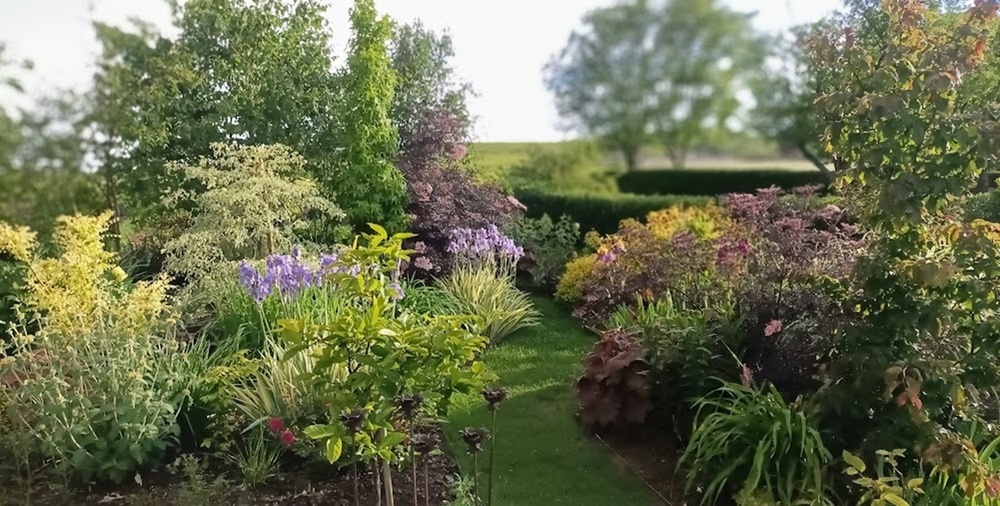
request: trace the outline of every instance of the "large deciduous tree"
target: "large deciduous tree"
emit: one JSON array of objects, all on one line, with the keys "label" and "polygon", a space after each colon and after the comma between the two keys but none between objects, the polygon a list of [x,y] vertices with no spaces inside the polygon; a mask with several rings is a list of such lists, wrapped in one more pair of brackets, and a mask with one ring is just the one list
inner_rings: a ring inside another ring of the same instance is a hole
[{"label": "large deciduous tree", "polygon": [[97,150],[110,202],[115,207],[120,191],[131,211],[139,210],[180,186],[182,181],[164,168],[168,162],[192,163],[209,153],[212,142],[247,145],[284,143],[306,158],[308,171],[320,177],[330,172],[338,138],[335,127],[337,105],[329,38],[320,1],[306,0],[291,4],[278,0],[189,0],[175,10],[174,23],[180,34],[172,39],[160,35],[148,25],[137,23],[127,30],[101,24],[95,26],[103,49],[95,79],[96,114],[100,143]]},{"label": "large deciduous tree", "polygon": [[764,59],[763,41],[753,30],[750,15],[724,8],[717,0],[633,0],[589,12],[583,21],[584,28],[573,33],[564,49],[546,66],[546,85],[555,96],[557,108],[570,130],[596,137],[608,147],[621,153],[629,170],[637,167],[640,149],[652,140],[658,141],[666,151],[675,167],[682,167],[692,146],[710,134],[729,127],[728,121],[741,109],[737,94]]}]

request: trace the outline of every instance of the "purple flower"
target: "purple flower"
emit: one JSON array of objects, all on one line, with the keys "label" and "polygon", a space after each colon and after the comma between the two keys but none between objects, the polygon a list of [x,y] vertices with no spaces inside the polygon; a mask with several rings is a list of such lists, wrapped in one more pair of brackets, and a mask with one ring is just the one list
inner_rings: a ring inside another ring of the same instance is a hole
[{"label": "purple flower", "polygon": [[394,296],[393,294],[395,300],[402,300],[405,296],[404,290],[399,283],[395,282],[388,283],[388,288],[394,291]]}]

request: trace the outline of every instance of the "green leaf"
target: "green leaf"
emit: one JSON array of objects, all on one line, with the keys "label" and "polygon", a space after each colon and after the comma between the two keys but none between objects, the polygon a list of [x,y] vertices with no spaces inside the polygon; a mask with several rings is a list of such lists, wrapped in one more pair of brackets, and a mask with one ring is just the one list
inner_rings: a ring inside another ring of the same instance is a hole
[{"label": "green leaf", "polygon": [[856,456],[845,450],[844,449],[842,456],[843,460],[850,466],[854,468],[863,473],[866,469],[866,465],[861,459]]},{"label": "green leaf", "polygon": [[326,441],[326,457],[329,463],[333,464],[339,460],[341,456],[343,448],[343,443],[341,439],[337,438],[331,438]]},{"label": "green leaf", "polygon": [[892,504],[896,506],[909,506],[908,502],[896,494],[891,492],[887,492],[880,497],[887,502]]},{"label": "green leaf", "polygon": [[910,479],[907,483],[907,488],[911,489],[915,489],[919,487],[924,483],[924,479],[922,478],[913,478],[915,479]]},{"label": "green leaf", "polygon": [[380,446],[384,448],[391,448],[403,442],[406,438],[405,434],[398,432],[391,432],[386,435],[386,437],[380,442]]},{"label": "green leaf", "polygon": [[303,432],[305,435],[311,439],[318,440],[332,438],[338,438],[341,433],[340,426],[333,424],[318,424],[307,427]]}]

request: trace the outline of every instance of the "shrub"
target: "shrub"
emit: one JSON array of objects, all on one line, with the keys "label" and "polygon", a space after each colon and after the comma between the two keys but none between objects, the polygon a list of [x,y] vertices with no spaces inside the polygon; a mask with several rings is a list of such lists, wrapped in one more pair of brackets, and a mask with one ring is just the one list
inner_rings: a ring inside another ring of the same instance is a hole
[{"label": "shrub", "polygon": [[431,274],[445,277],[451,268],[451,259],[446,250],[452,230],[462,228],[479,228],[492,224],[504,229],[520,216],[523,206],[514,198],[504,195],[497,187],[477,183],[471,174],[459,167],[455,155],[464,152],[464,146],[460,143],[467,129],[463,120],[446,111],[421,118],[420,128],[414,128],[407,138],[397,164],[406,178],[409,198],[408,210],[412,219],[410,231],[417,235],[407,243],[415,252],[411,259],[411,271],[417,274]]},{"label": "shrub", "polygon": [[439,280],[438,285],[448,297],[448,308],[455,314],[466,314],[478,317],[483,326],[480,330],[492,342],[498,342],[511,333],[521,328],[536,325],[539,321],[539,314],[534,308],[529,297],[517,289],[514,282],[518,260],[523,257],[524,251],[495,227],[491,225],[481,229],[455,229],[447,249],[455,258],[454,269],[448,277]]},{"label": "shrub", "polygon": [[573,314],[589,325],[599,327],[605,325],[609,316],[620,306],[633,303],[640,294],[646,301],[652,301],[669,292],[679,302],[695,306],[728,290],[734,270],[722,264],[717,250],[724,245],[720,242],[699,237],[686,230],[665,238],[659,238],[650,227],[634,220],[624,220],[618,232],[600,240],[597,261],[591,275],[583,280],[582,287],[583,297]]},{"label": "shrub", "polygon": [[789,405],[772,385],[760,389],[740,384],[726,384],[716,392],[699,400],[696,427],[680,461],[690,466],[688,489],[699,483],[706,483],[702,503],[714,502],[729,484],[740,488],[736,498],[738,504],[745,504],[761,494],[781,504],[793,504],[800,500],[820,501],[824,495],[823,468],[831,459],[812,417],[800,401]]},{"label": "shrub", "polygon": [[606,331],[584,360],[584,371],[574,384],[579,402],[580,421],[589,426],[606,426],[642,423],[652,407],[648,364],[643,358],[643,351],[635,335],[620,329]]},{"label": "shrub", "polygon": [[555,295],[556,299],[567,303],[574,304],[580,301],[583,296],[583,284],[592,274],[597,264],[597,254],[587,254],[573,259],[566,264],[564,273],[557,284]]},{"label": "shrub", "polygon": [[497,275],[491,268],[457,267],[448,277],[438,281],[438,286],[447,296],[447,308],[453,314],[473,315],[482,321],[479,332],[489,339],[490,343],[497,343],[512,333],[522,328],[538,325],[541,316],[534,307],[529,296],[516,288],[512,278]]},{"label": "shrub", "polygon": [[526,208],[526,214],[531,217],[539,217],[544,215],[557,216],[567,215],[580,224],[581,231],[587,232],[594,230],[602,234],[608,234],[616,231],[621,221],[628,218],[639,219],[651,212],[673,206],[685,207],[703,205],[714,201],[713,197],[681,196],[651,196],[627,194],[580,194],[558,193],[533,189],[522,189],[515,192],[516,197]]},{"label": "shrub", "polygon": [[301,234],[310,226],[311,220],[320,218],[335,219],[345,216],[332,202],[321,196],[320,191],[305,175],[305,160],[283,145],[234,147],[221,144],[212,144],[213,158],[202,158],[196,166],[171,165],[169,169],[182,173],[187,180],[204,190],[200,191],[182,190],[167,197],[163,204],[168,207],[189,201],[195,209],[188,226],[181,234],[164,245],[166,256],[165,266],[168,271],[195,280],[203,280],[222,273],[233,261],[261,258],[276,251],[287,251],[297,244],[308,242]]},{"label": "shrub", "polygon": [[519,267],[526,271],[528,278],[527,282],[532,288],[550,290],[556,284],[566,268],[566,263],[573,255],[580,236],[579,224],[574,222],[566,214],[556,221],[544,214],[541,218],[523,218],[513,223],[508,229],[508,233],[515,242],[524,248],[525,256],[520,260]]},{"label": "shrub", "polygon": [[828,181],[825,174],[817,170],[799,171],[775,169],[771,170],[747,169],[737,170],[715,169],[664,169],[654,170],[630,171],[619,176],[618,183],[619,191],[643,195],[722,195],[730,193],[752,193],[759,189],[774,186],[788,190],[797,187],[812,185],[826,185]]},{"label": "shrub", "polygon": [[119,481],[157,462],[178,433],[177,414],[201,372],[191,368],[188,357],[170,331],[165,278],[133,285],[126,282],[124,272],[113,264],[114,255],[104,250],[102,238],[110,220],[110,212],[97,217],[61,217],[53,238],[61,253],[58,257],[33,260],[29,234],[20,233],[20,238],[0,231],[2,251],[30,264],[24,298],[27,307],[40,315],[38,332],[25,333],[23,320],[9,332],[15,347],[13,355],[3,358],[7,415],[37,439],[40,453],[54,460],[59,469],[85,481],[93,478]]},{"label": "shrub", "polygon": [[[347,448],[351,456],[366,462],[377,458],[387,466],[402,459],[405,453],[399,446],[407,436],[397,428],[398,416],[396,400],[400,395],[422,395],[421,412],[433,418],[443,416],[453,393],[476,391],[489,377],[476,358],[486,345],[485,339],[468,331],[475,320],[468,316],[419,317],[396,311],[401,291],[393,285],[392,274],[409,254],[401,245],[412,235],[398,234],[390,237],[381,227],[373,226],[375,233],[365,237],[362,244],[342,251],[338,263],[366,266],[356,272],[345,269],[334,272],[327,280],[345,299],[339,313],[329,321],[312,326],[301,320],[282,320],[280,334],[286,349],[285,360],[318,346],[315,365],[304,378],[329,397],[330,404],[324,421],[304,429],[305,436],[319,442],[328,461],[337,462]],[[362,412],[350,429],[339,417],[341,413]],[[327,380],[333,373],[344,369],[348,372],[343,381],[333,384]]]},{"label": "shrub", "polygon": [[992,189],[985,192],[968,196],[965,201],[963,211],[963,218],[969,222],[980,219],[995,223],[1000,223],[1000,190],[996,189]]}]

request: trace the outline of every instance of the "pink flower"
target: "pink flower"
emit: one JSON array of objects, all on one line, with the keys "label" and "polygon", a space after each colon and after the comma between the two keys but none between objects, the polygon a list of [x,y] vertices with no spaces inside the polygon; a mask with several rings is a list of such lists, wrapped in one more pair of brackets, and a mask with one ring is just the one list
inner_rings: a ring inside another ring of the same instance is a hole
[{"label": "pink flower", "polygon": [[780,320],[771,320],[765,327],[764,332],[765,336],[772,336],[782,331],[783,325]]},{"label": "pink flower", "polygon": [[754,381],[752,371],[745,365],[741,365],[741,376],[740,374],[741,382],[744,387],[748,387],[752,386]]},{"label": "pink flower", "polygon": [[452,149],[452,157],[456,160],[460,160],[465,157],[468,151],[467,147],[465,145],[457,144]]},{"label": "pink flower", "polygon": [[274,433],[281,432],[285,427],[284,423],[282,419],[277,417],[271,417],[268,423],[269,430]]},{"label": "pink flower", "polygon": [[431,270],[433,266],[432,262],[426,257],[419,257],[414,260],[414,266],[419,269],[426,270]]},{"label": "pink flower", "polygon": [[419,254],[427,253],[426,252],[427,248],[426,245],[423,241],[419,241],[414,244],[414,251]]},{"label": "pink flower", "polygon": [[280,436],[280,442],[283,446],[288,447],[292,445],[295,441],[295,437],[291,430],[286,429]]}]

